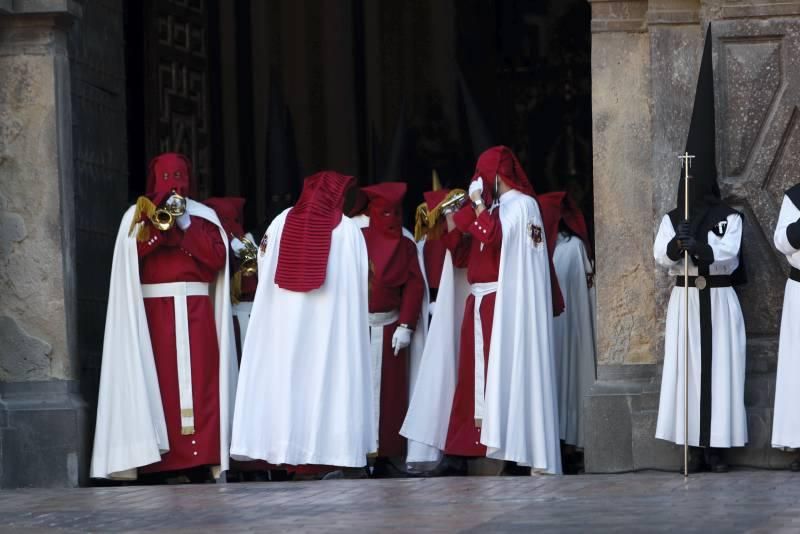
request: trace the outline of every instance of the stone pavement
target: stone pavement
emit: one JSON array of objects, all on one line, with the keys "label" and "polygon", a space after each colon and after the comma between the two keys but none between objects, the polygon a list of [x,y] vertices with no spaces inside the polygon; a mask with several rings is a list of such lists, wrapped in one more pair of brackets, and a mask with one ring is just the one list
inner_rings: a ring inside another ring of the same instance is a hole
[{"label": "stone pavement", "polygon": [[250,484],[110,487],[69,490],[17,490],[0,492],[0,530],[11,532],[55,528],[70,532],[144,530],[197,532],[206,531],[322,531],[365,532],[389,529],[400,531],[584,532],[591,531],[648,532],[800,532],[800,475],[788,472],[737,471],[722,475],[697,474],[685,481],[681,475],[651,472],[622,475],[606,475],[367,480],[343,480]]}]

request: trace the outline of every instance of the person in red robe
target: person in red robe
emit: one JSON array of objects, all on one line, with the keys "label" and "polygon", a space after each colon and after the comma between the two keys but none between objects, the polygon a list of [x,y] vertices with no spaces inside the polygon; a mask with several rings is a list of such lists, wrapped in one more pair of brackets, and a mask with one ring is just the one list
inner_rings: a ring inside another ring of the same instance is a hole
[{"label": "person in red robe", "polygon": [[[449,198],[451,190],[438,188],[424,193],[424,201],[417,209],[417,221],[415,231],[415,238],[419,241],[424,238],[423,251],[423,258],[430,296],[429,313],[434,314],[435,303],[447,251],[457,247],[461,238],[461,233],[456,231],[452,232],[448,231],[447,224],[442,208],[445,203]],[[437,220],[431,221],[431,216]]]},{"label": "person in red robe", "polygon": [[[528,196],[534,196],[533,189],[516,157],[507,147],[495,147],[483,153],[477,162],[475,177],[470,186],[469,195],[472,203],[464,206],[454,214],[447,216],[449,232],[463,236],[460,240],[447,239],[456,267],[467,268],[467,278],[473,289],[466,303],[461,331],[457,380],[444,454],[456,457],[486,457],[487,449],[481,442],[481,414],[476,414],[476,372],[475,363],[476,343],[482,343],[484,362],[483,378],[488,368],[503,237],[499,208],[490,210],[489,206],[507,191],[516,190]],[[557,316],[564,308],[556,277],[551,274],[553,311]],[[552,274],[552,250],[550,250],[550,269]],[[458,466],[459,471],[464,468],[463,464]],[[548,238],[548,249],[552,248]]]},{"label": "person in red robe", "polygon": [[206,200],[205,204],[213,209],[217,214],[223,227],[227,233],[230,246],[229,257],[231,281],[231,295],[233,315],[234,332],[236,337],[237,357],[240,363],[243,344],[249,317],[258,283],[258,276],[254,273],[245,272],[242,267],[245,256],[251,252],[256,254],[257,250],[252,234],[245,233],[243,225],[245,199],[240,197],[214,197]]},{"label": "person in red robe", "polygon": [[414,242],[404,237],[402,231],[402,203],[407,184],[394,182],[362,188],[369,200],[369,225],[362,230],[366,242],[370,268],[368,301],[370,318],[371,348],[374,364],[374,384],[375,398],[379,399],[378,420],[379,436],[378,459],[373,473],[380,476],[388,465],[388,458],[404,456],[406,440],[399,433],[408,406],[409,366],[407,350],[421,311],[425,287]]},{"label": "person in red robe", "polygon": [[[147,217],[142,218],[149,229],[150,238],[138,242],[139,267],[145,308],[169,439],[170,449],[159,461],[139,469],[143,473],[185,470],[201,466],[220,465],[219,352],[213,305],[208,291],[190,291],[186,298],[187,304],[189,371],[190,376],[180,376],[187,370],[179,361],[178,344],[181,318],[176,316],[175,298],[166,294],[173,283],[197,283],[194,288],[202,288],[213,282],[227,261],[226,245],[217,227],[204,218],[191,217],[187,210],[167,231],[159,231]],[[146,196],[158,206],[175,193],[186,197],[191,194],[189,161],[184,156],[177,154],[164,154],[151,161]]]}]

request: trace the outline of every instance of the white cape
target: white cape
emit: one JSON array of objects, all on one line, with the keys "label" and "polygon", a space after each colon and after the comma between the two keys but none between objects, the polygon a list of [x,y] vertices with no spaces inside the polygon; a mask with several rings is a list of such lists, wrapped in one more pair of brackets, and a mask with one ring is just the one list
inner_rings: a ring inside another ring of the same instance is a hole
[{"label": "white cape", "polygon": [[584,444],[583,400],[595,380],[595,322],[594,287],[588,288],[587,275],[591,275],[593,268],[582,240],[577,237],[565,237],[559,234],[553,260],[566,307],[564,313],[554,319],[554,338],[555,360],[559,382],[559,405],[560,437],[566,443],[582,448]]},{"label": "white cape", "polygon": [[[531,197],[513,190],[501,195],[499,210],[502,227],[502,241],[498,283],[487,372],[484,417],[481,434],[481,443],[487,446],[487,458],[512,461],[537,471],[560,475],[561,466],[556,378],[553,353],[552,303],[549,262],[541,215],[537,202]],[[541,233],[539,244],[533,238],[533,233]]]},{"label": "white cape", "polygon": [[[431,321],[426,342],[415,378],[406,417],[400,433],[409,440],[409,451],[408,462],[438,462],[445,447],[456,382],[461,329],[466,301],[470,291],[465,269],[455,269],[449,250],[445,257],[435,308]],[[410,443],[424,444],[428,447],[412,451]]]},{"label": "white cape", "polygon": [[325,281],[322,287],[310,292],[292,292],[278,287],[274,282],[282,232],[288,209],[272,222],[266,233],[266,250],[259,253],[258,268],[260,278],[253,306],[248,334],[244,345],[234,418],[231,454],[236,460],[261,459],[273,464],[315,464],[354,467],[365,466],[367,454],[375,451],[377,432],[373,419],[372,366],[369,349],[368,310],[367,296],[368,266],[367,250],[361,231],[354,222],[345,217],[333,231]]},{"label": "white cape", "polygon": [[[136,468],[157,462],[170,449],[141,287],[135,229],[129,237],[129,232],[135,209],[132,205],[122,218],[114,249],[104,340],[95,434],[90,476],[94,478],[136,479]],[[228,261],[226,257],[225,268],[219,272],[212,293],[219,350],[220,453],[222,472],[229,468],[230,427],[237,377],[237,365],[230,304]],[[187,211],[191,216],[205,219],[218,226],[227,251],[228,247],[227,236],[213,210],[193,200],[187,200]]]}]

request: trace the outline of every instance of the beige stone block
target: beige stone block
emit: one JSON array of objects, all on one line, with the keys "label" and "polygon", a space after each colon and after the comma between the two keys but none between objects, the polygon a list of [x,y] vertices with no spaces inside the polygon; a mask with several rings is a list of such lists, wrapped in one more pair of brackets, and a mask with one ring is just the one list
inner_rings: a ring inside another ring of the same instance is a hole
[{"label": "beige stone block", "polygon": [[602,33],[594,35],[592,51],[592,85],[595,217],[597,250],[598,326],[598,364],[654,363],[654,295],[652,244],[653,193],[651,169],[651,130],[650,115],[649,40],[646,34],[628,33]]}]

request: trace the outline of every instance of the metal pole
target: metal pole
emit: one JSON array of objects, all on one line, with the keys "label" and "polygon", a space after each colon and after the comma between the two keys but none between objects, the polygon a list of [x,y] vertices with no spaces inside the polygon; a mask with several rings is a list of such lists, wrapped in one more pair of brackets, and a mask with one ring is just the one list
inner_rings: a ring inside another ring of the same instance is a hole
[{"label": "metal pole", "polygon": [[[689,270],[690,263],[689,251],[684,251],[684,294],[685,298],[684,321],[684,477],[688,477],[688,386],[689,374],[688,370],[689,358]],[[690,204],[689,197],[690,193],[689,182],[690,178],[689,173],[690,162],[692,157],[687,152],[680,158],[684,160],[684,196],[685,203],[684,210],[685,220],[689,221],[690,213]]]}]

